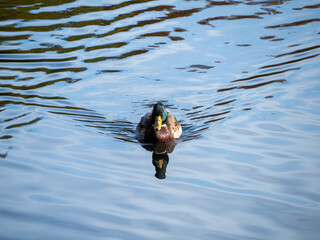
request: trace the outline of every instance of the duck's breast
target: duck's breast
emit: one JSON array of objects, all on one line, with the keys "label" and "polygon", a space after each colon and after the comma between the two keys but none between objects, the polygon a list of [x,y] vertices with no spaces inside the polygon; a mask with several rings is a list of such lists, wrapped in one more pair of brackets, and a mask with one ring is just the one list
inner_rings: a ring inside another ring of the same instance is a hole
[{"label": "duck's breast", "polygon": [[160,130],[154,132],[156,141],[162,142],[175,140],[174,139],[174,137],[165,124],[164,126],[162,126]]}]

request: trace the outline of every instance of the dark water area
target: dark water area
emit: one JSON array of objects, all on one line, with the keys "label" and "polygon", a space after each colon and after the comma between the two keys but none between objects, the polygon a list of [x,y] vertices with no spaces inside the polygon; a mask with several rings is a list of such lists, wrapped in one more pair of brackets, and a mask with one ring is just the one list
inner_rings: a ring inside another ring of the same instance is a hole
[{"label": "dark water area", "polygon": [[[176,240],[211,239],[319,239],[320,232],[320,1],[254,1],[164,0],[118,1],[58,0],[47,1],[29,0],[1,0],[0,5],[0,228],[0,239],[171,239]],[[159,100],[176,116],[184,129],[180,141],[166,145],[139,144],[135,135],[135,126],[143,115]]]}]

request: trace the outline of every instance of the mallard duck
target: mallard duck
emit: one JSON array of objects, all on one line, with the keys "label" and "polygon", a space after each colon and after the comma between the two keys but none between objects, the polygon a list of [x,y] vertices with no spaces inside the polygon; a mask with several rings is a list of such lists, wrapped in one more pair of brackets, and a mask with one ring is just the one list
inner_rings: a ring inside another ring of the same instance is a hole
[{"label": "mallard duck", "polygon": [[148,142],[163,142],[172,141],[179,138],[182,133],[182,129],[180,124],[169,110],[165,109],[164,105],[161,103],[157,103],[150,112],[146,113],[141,119],[139,123],[136,128],[136,133],[139,141]]}]

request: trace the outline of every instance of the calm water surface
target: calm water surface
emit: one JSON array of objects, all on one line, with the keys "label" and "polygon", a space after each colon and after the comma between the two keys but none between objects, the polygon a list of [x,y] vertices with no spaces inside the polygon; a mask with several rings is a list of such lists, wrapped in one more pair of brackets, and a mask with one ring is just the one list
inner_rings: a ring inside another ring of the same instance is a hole
[{"label": "calm water surface", "polygon": [[[190,0],[93,1],[85,0],[20,1],[2,0],[0,6],[0,239],[170,239],[174,240],[213,239],[320,239],[320,6],[319,1],[251,0],[230,1]],[[180,141],[170,145],[163,154],[163,146],[140,145],[133,131],[141,117],[156,101],[162,101],[176,116],[183,126],[183,135]]]}]

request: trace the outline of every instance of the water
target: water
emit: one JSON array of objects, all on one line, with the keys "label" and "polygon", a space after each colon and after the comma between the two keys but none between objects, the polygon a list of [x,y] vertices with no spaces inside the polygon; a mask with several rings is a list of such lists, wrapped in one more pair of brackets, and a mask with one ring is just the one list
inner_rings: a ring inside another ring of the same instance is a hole
[{"label": "water", "polygon": [[[320,42],[320,5],[318,1],[176,1],[172,0],[152,1],[88,1],[84,0],[40,1],[4,1],[0,3],[1,11],[0,36],[0,158],[0,239],[254,239],[319,239],[320,229],[320,144],[320,86],[319,82]],[[179,142],[167,146],[167,152],[159,155],[165,146],[140,145],[133,132],[140,118],[158,101],[162,101],[182,124],[184,133]],[[165,170],[158,169],[160,164],[164,165]]]}]

